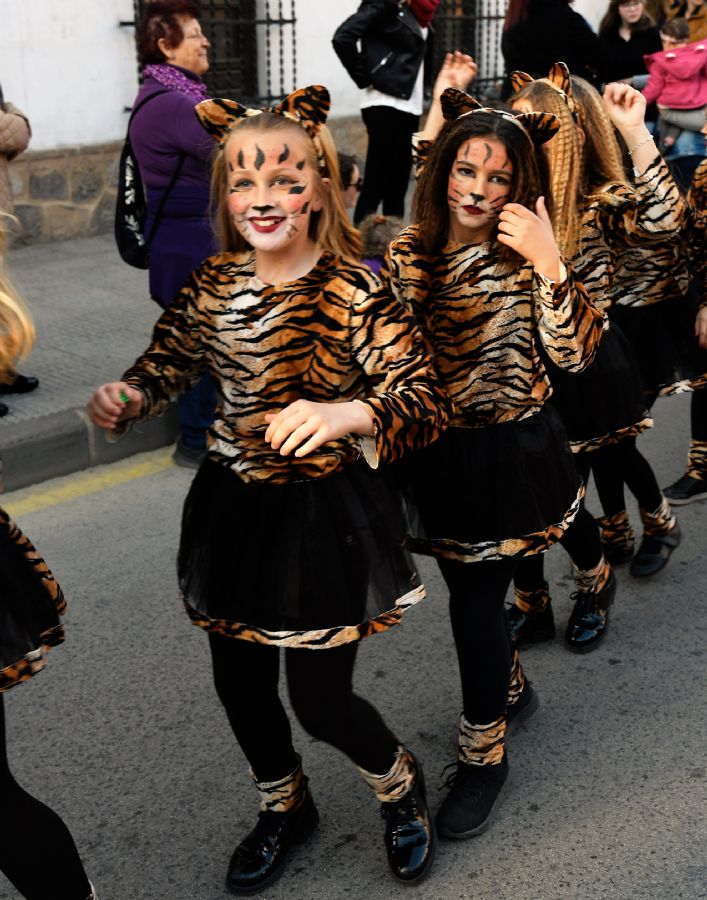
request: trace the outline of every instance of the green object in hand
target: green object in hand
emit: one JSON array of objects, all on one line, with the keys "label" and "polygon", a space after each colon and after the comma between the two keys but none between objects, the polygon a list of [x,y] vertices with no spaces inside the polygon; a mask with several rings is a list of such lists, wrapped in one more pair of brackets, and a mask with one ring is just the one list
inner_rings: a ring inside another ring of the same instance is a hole
[{"label": "green object in hand", "polygon": [[123,403],[127,403],[129,402],[129,398],[127,394],[123,391],[121,391],[120,394],[120,399]]}]

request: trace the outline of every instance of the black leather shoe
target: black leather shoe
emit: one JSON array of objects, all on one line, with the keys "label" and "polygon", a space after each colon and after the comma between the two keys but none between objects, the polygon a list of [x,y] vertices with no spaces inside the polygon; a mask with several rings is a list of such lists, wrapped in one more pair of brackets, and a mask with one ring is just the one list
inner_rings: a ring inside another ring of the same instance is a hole
[{"label": "black leather shoe", "polygon": [[497,809],[509,785],[509,768],[505,754],[502,762],[496,765],[478,766],[457,762],[457,767],[446,782],[450,789],[437,814],[436,821],[438,831],[441,836],[452,839],[465,839],[482,833],[491,825]]},{"label": "black leather shoe", "polygon": [[506,736],[510,735],[516,731],[536,712],[540,705],[537,693],[533,688],[529,680],[526,679],[522,692],[515,703],[507,706],[506,714],[507,722]]},{"label": "black leather shoe", "polygon": [[602,591],[580,591],[572,594],[570,598],[575,601],[574,607],[568,622],[565,639],[570,650],[579,653],[585,653],[595,649],[608,628],[609,608],[614,598],[617,584],[613,570],[607,582]]},{"label": "black leather shoe", "polygon": [[526,613],[514,604],[507,608],[507,613],[512,644],[518,646],[552,640],[555,636],[555,629],[554,618],[551,604],[549,603],[542,612],[534,613]]},{"label": "black leather shoe", "polygon": [[638,550],[631,563],[629,571],[633,577],[649,577],[660,571],[667,563],[673,551],[681,543],[681,532],[677,523],[665,534],[644,536]]},{"label": "black leather shoe", "polygon": [[256,826],[236,848],[231,858],[226,879],[226,887],[233,894],[250,894],[257,893],[277,880],[282,873],[287,854],[292,847],[305,841],[318,826],[319,816],[311,796],[308,791],[304,801],[297,811],[286,813],[260,812]]},{"label": "black leather shoe", "polygon": [[206,448],[191,448],[186,446],[180,437],[171,458],[177,466],[198,469],[206,456]]},{"label": "black leather shoe", "polygon": [[2,417],[8,414],[9,412],[9,407],[4,403],[0,402],[0,417]]},{"label": "black leather shoe", "polygon": [[39,379],[33,376],[25,376],[18,373],[10,384],[0,384],[0,394],[4,395],[9,394],[20,394],[29,393],[35,390],[39,385]]},{"label": "black leather shoe", "polygon": [[669,499],[671,505],[685,505],[693,502],[707,499],[707,479],[698,479],[686,473],[675,482],[663,491],[664,495]]},{"label": "black leather shoe", "polygon": [[424,778],[419,761],[415,760],[417,771],[417,775],[412,790],[400,800],[390,803],[381,803],[381,814],[385,821],[385,832],[384,837],[388,861],[391,871],[397,879],[406,884],[416,884],[423,880],[429,873],[436,850],[436,836],[433,822],[427,806]]}]

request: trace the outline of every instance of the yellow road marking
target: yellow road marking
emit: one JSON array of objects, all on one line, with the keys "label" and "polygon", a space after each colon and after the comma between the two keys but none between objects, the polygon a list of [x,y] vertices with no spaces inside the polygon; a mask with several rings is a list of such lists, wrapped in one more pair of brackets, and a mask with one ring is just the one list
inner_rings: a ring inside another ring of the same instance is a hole
[{"label": "yellow road marking", "polygon": [[0,504],[14,519],[77,499],[135,479],[151,475],[175,466],[171,458],[172,448],[154,454],[150,453],[150,458],[141,462],[122,466],[114,464],[102,467],[102,471],[91,470],[71,477],[71,481],[46,490],[32,488],[30,494],[26,495],[27,488],[17,492],[18,498],[15,502],[11,496],[7,503],[0,496]]}]

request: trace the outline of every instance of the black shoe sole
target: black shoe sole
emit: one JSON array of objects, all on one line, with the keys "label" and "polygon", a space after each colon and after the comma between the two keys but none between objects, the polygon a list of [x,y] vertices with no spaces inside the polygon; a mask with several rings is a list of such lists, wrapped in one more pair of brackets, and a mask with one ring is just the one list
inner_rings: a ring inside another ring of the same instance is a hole
[{"label": "black shoe sole", "polygon": [[277,882],[282,875],[286,867],[286,863],[290,852],[293,848],[306,842],[311,836],[319,825],[319,815],[315,806],[313,819],[307,827],[307,831],[297,838],[283,855],[281,859],[281,864],[267,877],[255,885],[240,887],[232,886],[226,878],[225,882],[225,886],[228,892],[234,895],[248,896],[249,895],[259,894],[262,890]]},{"label": "black shoe sole", "polygon": [[671,506],[683,506],[694,502],[698,502],[703,500],[707,500],[707,492],[703,492],[686,498],[673,498],[666,494]]},{"label": "black shoe sole", "polygon": [[640,564],[640,552],[635,556],[633,561],[629,570],[632,577],[637,578],[649,578],[659,573],[666,566],[675,550],[680,546],[682,538],[681,531],[676,536],[664,535],[662,542],[664,547],[668,550],[667,555],[661,554],[657,566],[648,571],[636,571],[636,566]]},{"label": "black shoe sole", "polygon": [[463,840],[480,835],[487,830],[493,823],[496,817],[498,809],[512,781],[510,769],[507,777],[497,796],[495,801],[487,817],[481,824],[470,830],[465,832],[454,832],[448,831],[443,827],[437,826],[438,834],[442,837],[452,840]]},{"label": "black shoe sole", "polygon": [[529,718],[538,710],[540,703],[537,692],[533,691],[530,701],[510,719],[508,721],[506,732],[506,737],[510,736],[520,729]]}]

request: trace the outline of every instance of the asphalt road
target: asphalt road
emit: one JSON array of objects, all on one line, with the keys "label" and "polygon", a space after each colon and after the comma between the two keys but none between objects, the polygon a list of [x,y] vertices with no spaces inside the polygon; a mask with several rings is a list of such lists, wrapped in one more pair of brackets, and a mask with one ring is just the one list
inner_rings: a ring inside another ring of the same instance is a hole
[{"label": "asphalt road", "polygon": [[[236,842],[253,824],[258,801],[211,684],[205,636],[186,619],[176,592],[174,565],[180,507],[191,473],[171,466],[165,450],[0,497],[35,541],[59,577],[70,603],[66,644],[52,652],[47,671],[6,695],[11,763],[22,784],[61,812],[73,831],[101,900],[216,900],[227,895],[222,887],[225,864]],[[707,592],[706,502],[679,512],[685,538],[666,570],[649,583],[635,582],[623,570],[609,635],[598,651],[580,658],[565,651],[561,638],[523,654],[526,669],[541,697],[541,708],[509,745],[514,782],[493,829],[474,841],[442,844],[432,877],[417,889],[399,887],[387,873],[377,805],[345,757],[294,730],[323,820],[317,835],[291,860],[284,878],[262,897],[316,900],[411,897],[486,900],[707,898],[705,855],[705,599]],[[442,582],[433,563],[419,561],[430,598],[408,614],[403,627],[363,642],[358,672],[357,690],[376,702],[394,728],[424,761],[433,808],[444,795],[439,774],[453,759],[460,697]],[[684,397],[658,402],[655,429],[642,443],[664,485],[682,472],[687,438],[688,400]],[[548,568],[558,623],[566,621],[573,587],[566,555],[558,548],[550,554]],[[0,874],[0,899],[16,897]]]}]

